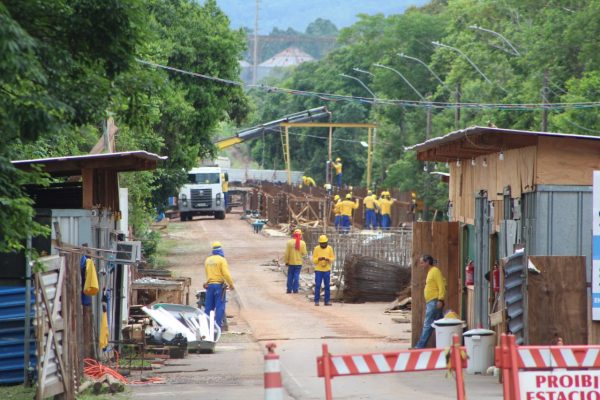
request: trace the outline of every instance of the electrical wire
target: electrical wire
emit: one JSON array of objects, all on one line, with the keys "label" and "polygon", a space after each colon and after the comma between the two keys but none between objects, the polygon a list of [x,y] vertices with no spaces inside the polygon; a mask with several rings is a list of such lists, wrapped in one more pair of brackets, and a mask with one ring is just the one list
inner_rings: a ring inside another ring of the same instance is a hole
[{"label": "electrical wire", "polygon": [[354,102],[369,104],[378,104],[394,106],[420,108],[449,109],[454,109],[458,108],[467,109],[518,111],[558,110],[573,109],[589,109],[600,108],[600,102],[547,103],[467,103],[445,102],[419,101],[410,100],[377,98],[377,99],[329,93],[299,90],[265,85],[251,85],[241,82],[188,71],[142,60],[136,58],[137,62],[145,65],[163,69],[203,79],[241,87],[252,88],[265,91],[268,93],[279,93],[309,97],[315,97],[325,101],[339,102],[337,101]]}]

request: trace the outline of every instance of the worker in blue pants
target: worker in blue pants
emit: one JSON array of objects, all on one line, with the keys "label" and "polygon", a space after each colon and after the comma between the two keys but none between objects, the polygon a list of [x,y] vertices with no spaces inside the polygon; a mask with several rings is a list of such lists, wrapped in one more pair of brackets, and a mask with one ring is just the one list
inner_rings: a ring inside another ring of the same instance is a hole
[{"label": "worker in blue pants", "polygon": [[203,287],[206,289],[205,312],[209,316],[211,311],[215,311],[215,320],[220,328],[223,326],[223,319],[225,316],[225,306],[226,302],[225,291],[228,286],[232,291],[234,288],[233,281],[224,254],[221,243],[216,241],[211,244],[212,250],[212,254],[205,261],[205,268],[206,280]]},{"label": "worker in blue pants", "polygon": [[304,258],[307,256],[307,250],[305,241],[302,238],[302,231],[298,229],[293,230],[292,238],[286,244],[284,258],[284,262],[287,267],[287,288],[286,293],[298,293],[299,289],[299,280]]}]

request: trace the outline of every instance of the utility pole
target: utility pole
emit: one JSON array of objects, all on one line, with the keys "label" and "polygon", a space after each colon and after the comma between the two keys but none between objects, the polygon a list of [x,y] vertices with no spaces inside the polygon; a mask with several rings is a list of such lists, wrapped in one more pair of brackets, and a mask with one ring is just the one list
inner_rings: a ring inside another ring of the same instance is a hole
[{"label": "utility pole", "polygon": [[546,106],[548,104],[548,100],[547,96],[548,92],[548,82],[549,78],[548,75],[548,71],[544,71],[543,86],[541,92],[543,107],[542,113],[541,130],[543,132],[548,132],[548,110]]},{"label": "utility pole", "polygon": [[253,63],[252,84],[256,86],[257,78],[258,56],[258,43],[259,11],[259,0],[256,0],[255,17],[254,32],[253,55]]},{"label": "utility pole", "polygon": [[457,82],[455,96],[456,101],[455,110],[455,128],[456,130],[460,129],[460,125],[461,111],[460,107],[461,99],[461,84]]}]

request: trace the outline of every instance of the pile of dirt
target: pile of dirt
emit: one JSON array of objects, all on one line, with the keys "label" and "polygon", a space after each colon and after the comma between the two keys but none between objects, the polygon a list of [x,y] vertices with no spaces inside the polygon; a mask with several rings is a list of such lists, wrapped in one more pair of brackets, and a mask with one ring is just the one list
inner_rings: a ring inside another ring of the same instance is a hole
[{"label": "pile of dirt", "polygon": [[398,264],[391,263],[374,258],[358,255],[353,255],[346,258],[344,265],[344,280],[343,301],[351,303],[385,301],[391,301],[397,298],[399,292],[410,286],[411,282],[411,270]]}]

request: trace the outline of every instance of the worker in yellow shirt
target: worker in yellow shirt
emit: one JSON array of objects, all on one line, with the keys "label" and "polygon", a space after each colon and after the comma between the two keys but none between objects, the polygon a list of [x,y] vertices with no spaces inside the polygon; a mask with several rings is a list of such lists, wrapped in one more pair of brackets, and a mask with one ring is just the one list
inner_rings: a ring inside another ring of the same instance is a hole
[{"label": "worker in yellow shirt", "polygon": [[331,167],[335,169],[335,173],[337,181],[337,185],[341,190],[342,184],[342,165],[341,158],[337,157],[339,158],[336,158],[335,162],[331,162]]},{"label": "worker in yellow shirt", "polygon": [[438,262],[430,255],[423,255],[419,260],[420,268],[427,268],[427,275],[424,290],[424,295],[426,306],[425,314],[422,332],[415,348],[425,348],[433,330],[432,323],[436,320],[442,318],[443,314],[444,301],[446,296],[446,285],[445,280],[439,268],[435,266]]},{"label": "worker in yellow shirt", "polygon": [[357,198],[353,203],[352,198],[352,194],[348,193],[343,201],[340,202],[339,208],[341,216],[342,233],[347,233],[350,231],[352,223],[352,212],[359,207],[359,201]]},{"label": "worker in yellow shirt", "polygon": [[381,214],[381,226],[383,230],[389,230],[391,225],[391,209],[392,205],[395,201],[395,199],[392,199],[389,192],[386,191],[382,193],[382,197],[379,201],[379,205]]},{"label": "worker in yellow shirt", "polygon": [[341,201],[340,196],[336,194],[334,197],[333,210],[335,218],[334,221],[336,231],[339,231],[341,228],[341,220],[340,205]]},{"label": "worker in yellow shirt", "polygon": [[286,243],[286,247],[284,257],[284,262],[287,267],[287,293],[298,293],[299,287],[299,279],[303,261],[303,257],[307,256],[306,242],[302,238],[302,231],[299,229],[295,229],[290,240]]},{"label": "worker in yellow shirt", "polygon": [[228,207],[229,202],[228,195],[228,173],[226,172],[221,174],[221,180],[222,190],[224,198],[224,203],[226,210]]},{"label": "worker in yellow shirt", "polygon": [[234,285],[224,253],[220,242],[216,241],[211,244],[212,249],[212,253],[205,261],[205,270],[206,280],[203,287],[206,289],[205,312],[209,316],[211,311],[215,311],[215,321],[221,328],[225,316],[226,294],[226,283],[231,290],[234,290]]},{"label": "worker in yellow shirt", "polygon": [[318,242],[319,244],[313,249],[313,262],[315,266],[315,283],[314,302],[315,306],[319,306],[321,285],[324,285],[324,306],[331,306],[330,297],[330,277],[332,264],[335,257],[333,249],[328,243],[328,239],[326,235],[320,235]]},{"label": "worker in yellow shirt", "polygon": [[303,185],[308,186],[316,186],[314,179],[308,176],[304,176],[302,177]]},{"label": "worker in yellow shirt", "polygon": [[363,203],[365,207],[365,229],[377,229],[376,211],[378,204],[377,200],[373,196],[372,190],[368,190],[367,196],[363,199]]}]

